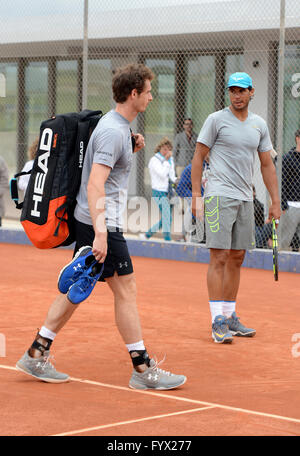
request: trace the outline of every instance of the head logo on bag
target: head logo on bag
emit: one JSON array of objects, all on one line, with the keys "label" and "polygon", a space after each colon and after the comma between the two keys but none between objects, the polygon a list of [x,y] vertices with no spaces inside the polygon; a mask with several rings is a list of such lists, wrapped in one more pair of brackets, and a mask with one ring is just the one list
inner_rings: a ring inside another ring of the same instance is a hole
[{"label": "head logo on bag", "polygon": [[11,181],[11,195],[16,204],[16,208],[22,209],[20,220],[28,237],[35,246],[42,249],[54,248],[63,245],[70,245],[74,240],[74,219],[73,215],[76,202],[76,197],[80,186],[81,176],[87,145],[91,134],[102,116],[102,111],[85,110],[79,113],[71,113],[58,115],[41,123],[39,147],[31,172],[23,203],[18,203],[17,178],[24,173],[16,174]]},{"label": "head logo on bag", "polygon": [[80,143],[80,148],[79,163],[79,167],[82,168],[83,166],[83,152],[84,144],[82,140]]},{"label": "head logo on bag", "polygon": [[42,133],[39,146],[39,151],[46,151],[39,156],[38,157],[38,167],[40,170],[36,175],[34,182],[33,195],[32,200],[33,198],[34,207],[30,212],[33,217],[40,217],[40,213],[38,210],[38,203],[42,201],[46,176],[48,171],[48,159],[50,155],[53,133],[50,128],[46,128]]}]

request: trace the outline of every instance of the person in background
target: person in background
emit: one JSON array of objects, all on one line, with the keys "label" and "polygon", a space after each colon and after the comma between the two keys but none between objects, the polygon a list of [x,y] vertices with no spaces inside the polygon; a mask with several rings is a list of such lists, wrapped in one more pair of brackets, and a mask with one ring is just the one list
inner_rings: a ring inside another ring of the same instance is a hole
[{"label": "person in background", "polygon": [[256,197],[256,190],[253,184],[253,201],[254,207],[255,229],[255,242],[257,248],[264,248],[266,249],[272,247],[272,227],[271,223],[265,224],[264,206]]},{"label": "person in background", "polygon": [[281,236],[281,247],[284,249],[288,249],[292,241],[293,250],[299,250],[293,246],[296,244],[297,235],[300,231],[300,129],[297,129],[295,133],[295,141],[296,145],[288,152],[283,156],[282,167],[282,191],[281,206],[283,213],[282,217]]},{"label": "person in background", "polygon": [[9,186],[9,174],[7,165],[3,157],[1,155],[0,158],[0,228],[2,225],[2,218],[4,217],[5,213],[5,203],[4,199],[5,193],[7,190]]},{"label": "person in background", "polygon": [[171,241],[171,233],[172,211],[168,194],[170,185],[176,182],[176,178],[174,162],[172,155],[172,142],[165,136],[159,143],[154,151],[154,155],[150,160],[148,165],[151,179],[152,192],[152,196],[159,208],[161,215],[160,220],[145,233],[145,238],[149,240],[151,236],[162,228],[163,236],[165,241]]},{"label": "person in background", "polygon": [[193,122],[191,118],[185,118],[183,124],[183,131],[179,133],[175,136],[174,143],[174,159],[176,168],[176,172],[179,177],[186,166],[192,161],[196,145],[197,138],[197,134],[193,130]]},{"label": "person in background", "polygon": [[[204,224],[201,220],[196,218],[192,213],[191,207],[192,199],[192,188],[191,173],[192,165],[191,163],[185,167],[182,173],[176,188],[176,192],[178,196],[182,198],[182,206],[184,215],[182,233],[183,231],[184,241],[197,242],[204,242],[205,237],[204,228]],[[203,196],[209,168],[208,157],[203,162],[203,169],[202,180],[201,195]]]}]

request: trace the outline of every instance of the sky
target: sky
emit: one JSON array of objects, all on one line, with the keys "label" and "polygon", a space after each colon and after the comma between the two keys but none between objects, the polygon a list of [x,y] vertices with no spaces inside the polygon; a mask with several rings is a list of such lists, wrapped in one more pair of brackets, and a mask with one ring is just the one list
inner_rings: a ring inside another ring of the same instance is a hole
[{"label": "sky", "polygon": [[[84,5],[84,0],[9,0],[0,0],[0,43],[7,43],[29,41],[42,41],[56,39],[80,39],[82,34]],[[227,2],[234,3],[240,0],[88,0],[89,18],[89,33],[92,33],[92,24],[99,35],[99,24],[104,36],[110,36],[113,28],[107,23],[103,24],[101,13],[112,14],[116,11],[116,20],[124,10],[128,21],[123,26],[134,23],[134,15],[130,12],[135,10],[139,12],[139,22],[136,26],[136,30],[142,27],[145,20],[151,20],[148,16],[143,17],[143,9],[154,11],[158,8],[169,7],[174,16],[173,6],[187,7],[185,12],[189,12],[189,6],[197,6],[204,3],[215,4]],[[153,19],[152,28],[157,23]],[[118,30],[114,32],[114,36],[118,36]],[[104,25],[107,29],[104,34],[103,30]],[[180,22],[180,16],[176,20]],[[111,22],[116,24],[117,20]]]},{"label": "sky", "polygon": [[[236,30],[239,26],[243,29],[248,27],[279,27],[280,10],[279,6],[281,0],[88,0],[89,10],[89,37],[94,38],[102,37],[107,38],[123,36],[136,36],[154,34],[191,33],[199,32],[199,26],[203,30]],[[84,0],[26,0],[0,0],[0,44],[20,42],[81,39],[83,32],[83,22]],[[286,17],[293,20],[292,26],[299,23],[299,9],[293,7],[299,0],[286,0]],[[205,10],[206,14],[199,14],[202,4],[206,4]],[[264,9],[257,8],[260,4],[264,4]],[[180,8],[180,14],[176,11],[175,5]],[[256,7],[252,8],[253,3]]]},{"label": "sky", "polygon": [[[59,13],[64,14],[68,12],[72,13],[76,13],[83,10],[84,0],[26,0],[10,0],[8,3],[7,0],[0,0],[1,10],[1,21],[7,17],[16,17],[20,16],[27,17],[36,15],[39,16]],[[88,0],[89,8],[90,10],[101,11],[108,11],[139,8],[146,8],[160,6],[186,5],[206,3],[214,3],[223,2],[229,0],[128,0]]]}]

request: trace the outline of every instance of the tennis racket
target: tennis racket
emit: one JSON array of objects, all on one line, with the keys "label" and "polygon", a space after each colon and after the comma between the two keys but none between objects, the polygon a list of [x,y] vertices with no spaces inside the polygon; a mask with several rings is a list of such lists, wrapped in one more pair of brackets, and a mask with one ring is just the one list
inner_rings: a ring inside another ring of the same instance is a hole
[{"label": "tennis racket", "polygon": [[277,281],[278,281],[278,245],[277,232],[275,219],[273,217],[272,222],[272,238],[273,258],[273,266],[274,280]]}]

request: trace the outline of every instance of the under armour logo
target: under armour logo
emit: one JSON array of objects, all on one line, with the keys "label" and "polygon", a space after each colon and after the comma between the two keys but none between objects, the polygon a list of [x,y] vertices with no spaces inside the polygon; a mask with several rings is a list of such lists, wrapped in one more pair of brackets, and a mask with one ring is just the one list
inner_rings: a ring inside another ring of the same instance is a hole
[{"label": "under armour logo", "polygon": [[158,379],[158,374],[151,375],[153,374],[149,373],[148,376],[148,380],[152,380],[153,379],[155,381],[159,380]]},{"label": "under armour logo", "polygon": [[76,272],[77,270],[77,269],[81,268],[81,264],[79,262],[77,265],[73,266],[73,268]]},{"label": "under armour logo", "polygon": [[128,267],[128,262],[126,261],[123,263],[119,263],[119,268],[122,269],[124,267]]}]

